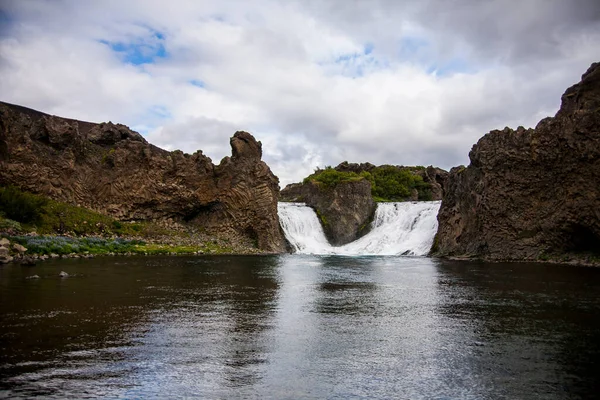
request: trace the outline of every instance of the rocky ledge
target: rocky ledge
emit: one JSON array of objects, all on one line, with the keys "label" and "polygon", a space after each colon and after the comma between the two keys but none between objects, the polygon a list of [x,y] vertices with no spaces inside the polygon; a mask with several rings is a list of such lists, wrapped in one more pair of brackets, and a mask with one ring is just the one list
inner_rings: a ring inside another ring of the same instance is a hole
[{"label": "rocky ledge", "polygon": [[541,120],[535,129],[508,129],[492,131],[480,139],[470,152],[470,166],[453,168],[450,172],[447,189],[438,217],[439,227],[432,253],[437,256],[476,258],[491,260],[546,260],[600,264],[600,63],[595,63],[583,74],[581,82],[569,88],[562,96],[562,104],[555,117]]},{"label": "rocky ledge", "polygon": [[0,102],[0,185],[14,185],[22,190],[47,196],[53,199],[88,208],[124,221],[147,221],[190,224],[209,234],[221,237],[244,238],[254,242],[258,249],[268,252],[281,252],[285,250],[284,241],[277,218],[278,179],[261,159],[262,145],[248,132],[236,132],[231,139],[232,157],[226,157],[216,166],[201,150],[189,155],[178,150],[170,152],[150,144],[138,133],[121,124],[105,123],[96,124],[53,116],[19,106]]}]

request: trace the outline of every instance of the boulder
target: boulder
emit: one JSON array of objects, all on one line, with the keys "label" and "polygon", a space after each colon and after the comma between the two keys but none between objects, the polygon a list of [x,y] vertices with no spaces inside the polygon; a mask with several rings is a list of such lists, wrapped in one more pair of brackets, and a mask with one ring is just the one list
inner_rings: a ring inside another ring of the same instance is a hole
[{"label": "boulder", "polygon": [[20,244],[16,243],[12,245],[13,250],[14,250],[21,254],[26,252],[27,250],[27,248],[26,248]]}]

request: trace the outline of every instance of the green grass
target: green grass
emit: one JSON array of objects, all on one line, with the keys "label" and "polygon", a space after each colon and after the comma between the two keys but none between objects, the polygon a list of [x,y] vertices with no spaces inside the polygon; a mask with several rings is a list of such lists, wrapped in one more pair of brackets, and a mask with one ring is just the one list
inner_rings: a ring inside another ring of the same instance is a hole
[{"label": "green grass", "polygon": [[338,171],[328,165],[325,169],[318,169],[312,174],[305,178],[303,182],[306,183],[310,181],[316,182],[320,184],[326,188],[332,188],[336,186],[341,183],[346,182],[358,181],[365,178],[353,172],[344,172]]},{"label": "green grass", "polygon": [[345,172],[339,171],[329,166],[324,169],[318,169],[312,174],[305,178],[302,182],[306,183],[310,181],[318,183],[322,188],[329,189],[334,188],[339,184],[345,182],[359,181],[365,179],[371,183],[371,193],[374,200],[378,202],[405,201],[411,198],[412,193],[416,190],[418,200],[432,200],[431,184],[424,182],[422,177],[416,173],[425,168],[420,166],[411,168],[401,168],[389,165],[376,167],[369,171],[364,171],[359,174],[352,172]]},{"label": "green grass", "polygon": [[123,253],[133,251],[136,245],[141,245],[146,243],[136,240],[129,240],[120,238],[112,239],[108,239],[95,237],[83,238],[60,236],[9,236],[8,239],[18,243],[26,247],[28,254],[34,254],[45,255],[54,254],[63,255],[75,253],[78,254],[82,253],[93,254]]},{"label": "green grass", "polygon": [[54,200],[41,196],[21,191],[13,186],[0,187],[0,231],[35,232],[42,235],[57,234],[71,234],[81,236],[127,236],[146,237],[182,235],[184,233],[174,232],[154,223],[146,222],[127,222],[119,221],[111,217],[85,208]]},{"label": "green grass", "polygon": [[10,241],[18,243],[27,248],[27,254],[49,255],[54,254],[60,255],[79,254],[105,255],[110,253],[115,254],[121,254],[125,253],[151,255],[172,254],[194,254],[198,252],[209,254],[218,254],[233,253],[233,249],[227,246],[222,246],[213,242],[208,242],[195,245],[181,245],[146,243],[145,241],[124,239],[122,238],[108,239],[96,237],[87,237],[83,238],[62,236],[41,236],[6,236]]}]

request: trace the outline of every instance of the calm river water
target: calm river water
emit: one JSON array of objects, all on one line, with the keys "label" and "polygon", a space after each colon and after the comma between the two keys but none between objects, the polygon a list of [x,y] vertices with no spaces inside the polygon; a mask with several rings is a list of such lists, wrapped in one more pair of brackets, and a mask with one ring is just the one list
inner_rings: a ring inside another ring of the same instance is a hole
[{"label": "calm river water", "polygon": [[[290,255],[266,257],[129,257],[47,261],[35,267],[0,266],[0,397],[113,398],[407,398],[539,399],[591,398],[600,394],[600,269],[547,265],[442,262],[425,258],[313,256]],[[71,277],[59,278],[58,272],[67,271]],[[24,279],[36,273],[41,279]]]}]

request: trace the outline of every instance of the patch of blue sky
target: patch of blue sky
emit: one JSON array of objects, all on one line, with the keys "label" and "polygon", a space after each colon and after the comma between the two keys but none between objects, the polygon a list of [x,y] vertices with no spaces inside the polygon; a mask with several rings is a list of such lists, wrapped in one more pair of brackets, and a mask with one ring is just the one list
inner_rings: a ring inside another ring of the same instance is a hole
[{"label": "patch of blue sky", "polygon": [[476,72],[477,70],[474,65],[468,63],[465,59],[459,58],[453,58],[447,61],[431,64],[427,69],[427,74],[434,74],[439,77],[450,76],[459,73],[470,74]]},{"label": "patch of blue sky", "polygon": [[166,119],[170,119],[172,118],[172,114],[165,106],[159,105],[153,105],[148,111],[149,113],[153,115],[153,116],[163,120]]},{"label": "patch of blue sky", "polygon": [[406,36],[401,39],[399,45],[398,57],[399,57],[401,61],[411,61],[416,58],[420,57],[426,50],[429,46],[429,43],[426,39],[412,36]]},{"label": "patch of blue sky", "polygon": [[14,22],[14,18],[11,17],[7,11],[0,9],[0,36],[7,36],[9,33],[10,27],[11,29]]},{"label": "patch of blue sky", "polygon": [[373,71],[389,68],[390,64],[386,59],[375,56],[374,52],[374,45],[367,43],[364,47],[362,52],[358,52],[345,54],[339,56],[334,60],[337,70],[341,71],[342,75],[358,78]]},{"label": "patch of blue sky", "polygon": [[99,42],[108,46],[121,57],[124,62],[135,65],[142,65],[156,62],[159,59],[168,57],[164,44],[165,37],[163,33],[152,30],[152,34],[148,37],[129,42],[125,42],[117,41],[113,42],[105,40],[100,40]]},{"label": "patch of blue sky", "polygon": [[163,105],[154,105],[148,108],[147,108],[136,114],[131,128],[136,131],[145,136],[152,131],[166,122],[172,121],[173,117],[168,108]]},{"label": "patch of blue sky", "polygon": [[205,88],[206,86],[205,82],[201,80],[197,79],[193,79],[188,81],[191,85],[201,88]]}]

